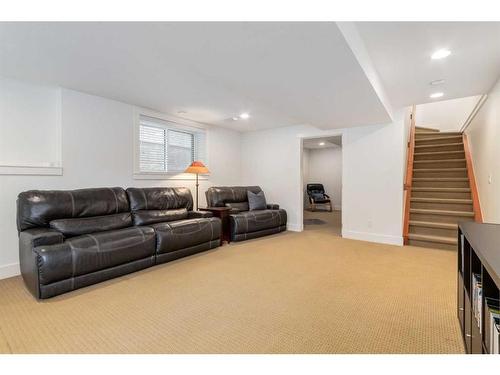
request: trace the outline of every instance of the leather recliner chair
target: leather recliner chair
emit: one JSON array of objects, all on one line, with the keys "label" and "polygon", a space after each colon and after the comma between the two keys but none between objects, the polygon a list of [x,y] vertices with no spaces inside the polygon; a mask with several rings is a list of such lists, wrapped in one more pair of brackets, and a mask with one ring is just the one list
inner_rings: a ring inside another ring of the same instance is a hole
[{"label": "leather recliner chair", "polygon": [[249,210],[247,191],[258,193],[263,190],[258,186],[237,186],[235,187],[211,187],[206,192],[207,203],[209,207],[229,207],[231,210],[229,215],[230,235],[231,241],[240,241],[259,237],[286,231],[287,217],[287,213],[276,204],[267,204],[266,210]]},{"label": "leather recliner chair", "polygon": [[[17,223],[19,234],[19,246],[21,274],[29,291],[37,298],[44,299],[142,269],[167,261],[219,246],[220,220],[212,217],[210,213],[193,212],[191,192],[186,188],[129,189],[129,195],[120,187],[62,191],[44,191],[34,190],[20,193],[17,202]],[[129,198],[133,204],[131,213]]]}]

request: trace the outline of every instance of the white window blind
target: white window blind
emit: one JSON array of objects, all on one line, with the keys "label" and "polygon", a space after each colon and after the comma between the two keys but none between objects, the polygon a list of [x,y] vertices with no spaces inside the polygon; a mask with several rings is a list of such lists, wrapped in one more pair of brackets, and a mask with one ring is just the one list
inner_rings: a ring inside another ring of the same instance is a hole
[{"label": "white window blind", "polygon": [[194,160],[199,160],[206,163],[206,138],[204,129],[194,128],[144,116],[141,115],[139,136],[140,140],[140,154],[139,167],[141,172],[180,173],[184,171]]}]

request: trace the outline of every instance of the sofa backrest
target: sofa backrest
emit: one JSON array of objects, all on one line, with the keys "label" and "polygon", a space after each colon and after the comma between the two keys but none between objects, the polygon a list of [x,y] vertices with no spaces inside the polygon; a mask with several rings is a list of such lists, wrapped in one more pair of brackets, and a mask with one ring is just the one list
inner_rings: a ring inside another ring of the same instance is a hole
[{"label": "sofa backrest", "polygon": [[[130,210],[127,195],[124,189],[119,187],[111,188],[96,188],[72,190],[33,190],[20,193],[17,200],[17,226],[19,231],[37,227],[50,227],[52,221],[62,233],[70,236],[98,231],[104,225],[108,226],[104,230],[115,229],[131,225],[131,217],[126,215]],[[102,218],[102,216],[114,215],[115,216]],[[94,222],[91,217],[96,217]],[[73,232],[77,227],[77,233]]]},{"label": "sofa backrest", "polygon": [[209,207],[222,207],[232,203],[248,203],[247,191],[251,191],[254,193],[259,193],[262,189],[258,186],[234,186],[232,187],[211,187],[206,191],[206,195],[207,203]]},{"label": "sofa backrest", "polygon": [[128,188],[127,191],[130,203],[134,225],[143,225],[161,222],[186,219],[189,211],[193,210],[193,199],[190,190],[184,187],[155,187],[153,188]]}]

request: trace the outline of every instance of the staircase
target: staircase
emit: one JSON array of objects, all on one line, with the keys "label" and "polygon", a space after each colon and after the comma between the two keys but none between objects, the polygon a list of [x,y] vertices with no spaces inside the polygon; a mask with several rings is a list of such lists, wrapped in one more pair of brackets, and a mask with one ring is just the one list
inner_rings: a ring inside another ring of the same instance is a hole
[{"label": "staircase", "polygon": [[435,129],[415,127],[414,136],[413,168],[409,201],[409,220],[407,224],[407,236],[404,240],[408,245],[453,250],[457,250],[457,223],[461,221],[475,221],[475,215],[467,167],[466,152],[462,133],[456,132],[441,132]]}]

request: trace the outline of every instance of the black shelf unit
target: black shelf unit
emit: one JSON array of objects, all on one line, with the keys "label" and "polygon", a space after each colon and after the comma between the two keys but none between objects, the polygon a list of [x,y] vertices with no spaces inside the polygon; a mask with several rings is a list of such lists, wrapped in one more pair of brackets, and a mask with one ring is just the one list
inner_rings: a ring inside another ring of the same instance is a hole
[{"label": "black shelf unit", "polygon": [[[471,222],[459,223],[458,238],[458,264],[457,287],[457,312],[466,351],[471,354],[490,354],[489,340],[485,340],[485,315],[487,317],[486,298],[500,299],[500,224],[487,224]],[[479,275],[482,286],[481,307],[481,328],[473,312],[472,299],[473,274]]]}]

